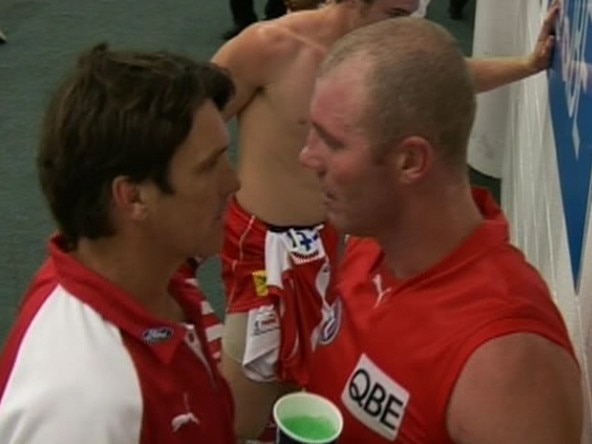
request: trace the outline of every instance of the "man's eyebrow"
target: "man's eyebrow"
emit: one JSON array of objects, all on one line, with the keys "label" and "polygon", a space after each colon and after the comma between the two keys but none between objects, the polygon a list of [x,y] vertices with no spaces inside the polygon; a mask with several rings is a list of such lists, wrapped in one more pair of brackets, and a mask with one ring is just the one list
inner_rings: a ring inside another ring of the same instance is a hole
[{"label": "man's eyebrow", "polygon": [[212,162],[229,149],[229,145],[224,145],[218,147],[213,151],[205,158],[201,160],[202,161],[198,164],[201,166],[207,165],[211,162]]},{"label": "man's eyebrow", "polygon": [[328,145],[333,147],[340,148],[344,146],[344,143],[336,136],[332,134],[327,130],[319,124],[315,122],[311,122],[311,124],[314,129],[320,136]]}]

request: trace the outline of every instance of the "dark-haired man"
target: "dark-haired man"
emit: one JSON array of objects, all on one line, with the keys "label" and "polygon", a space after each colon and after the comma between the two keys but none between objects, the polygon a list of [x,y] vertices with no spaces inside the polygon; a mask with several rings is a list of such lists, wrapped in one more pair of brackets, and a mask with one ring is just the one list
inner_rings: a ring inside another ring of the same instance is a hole
[{"label": "dark-haired man", "polygon": [[222,219],[228,199],[238,189],[238,181],[226,155],[229,139],[220,111],[234,93],[232,81],[216,67],[173,54],[113,51],[102,44],[83,54],[52,99],[45,116],[37,163],[41,188],[59,229],[49,242],[49,256],[30,285],[0,359],[0,441],[4,444],[179,444],[191,442],[234,444],[232,397],[209,349],[204,298],[187,279],[186,258],[217,254],[222,244]]}]

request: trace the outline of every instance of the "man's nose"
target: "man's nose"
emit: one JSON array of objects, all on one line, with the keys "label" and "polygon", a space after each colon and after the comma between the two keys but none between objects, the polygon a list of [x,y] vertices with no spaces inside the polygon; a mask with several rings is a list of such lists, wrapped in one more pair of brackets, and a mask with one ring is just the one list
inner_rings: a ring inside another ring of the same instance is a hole
[{"label": "man's nose", "polygon": [[303,166],[316,172],[319,172],[321,164],[319,157],[315,154],[313,149],[310,144],[306,144],[301,150],[299,156],[300,161]]}]

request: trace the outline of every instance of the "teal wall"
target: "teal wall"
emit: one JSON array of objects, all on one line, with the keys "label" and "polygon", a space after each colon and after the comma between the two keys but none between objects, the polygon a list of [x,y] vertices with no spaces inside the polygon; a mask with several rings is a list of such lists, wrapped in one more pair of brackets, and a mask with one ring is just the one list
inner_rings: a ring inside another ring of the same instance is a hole
[{"label": "teal wall", "polygon": [[[48,96],[66,70],[71,67],[80,51],[104,40],[116,48],[163,49],[182,52],[201,59],[208,59],[222,42],[219,35],[230,23],[230,16],[225,0],[65,0],[1,0],[0,5],[0,28],[8,36],[8,43],[0,46],[0,197],[0,343],[6,334],[16,311],[18,303],[31,277],[44,258],[46,240],[54,227],[39,193],[34,166],[34,159],[41,118]],[[445,16],[446,0],[434,0],[429,15],[447,26],[458,36],[467,54],[471,49],[472,21],[452,22]],[[200,278],[215,307],[220,311],[222,302],[217,263],[213,262],[207,265]],[[474,6],[470,5],[467,12],[469,17],[473,14]],[[261,0],[256,3],[260,10],[263,5]]]}]

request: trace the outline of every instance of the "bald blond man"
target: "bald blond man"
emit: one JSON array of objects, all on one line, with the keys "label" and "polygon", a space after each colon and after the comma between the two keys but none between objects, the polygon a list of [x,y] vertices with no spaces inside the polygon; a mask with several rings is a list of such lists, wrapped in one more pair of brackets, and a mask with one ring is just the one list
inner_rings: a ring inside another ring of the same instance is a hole
[{"label": "bald blond man", "polygon": [[[326,220],[324,199],[315,176],[299,164],[298,156],[310,128],[309,107],[317,68],[330,47],[339,39],[353,30],[378,21],[412,15],[418,7],[418,0],[335,0],[316,10],[298,12],[251,26],[221,48],[213,58],[214,62],[228,69],[237,87],[236,99],[224,110],[228,119],[236,116],[238,120],[239,175],[242,185],[227,215],[225,247],[221,257],[227,302],[226,326],[223,343],[223,370],[234,392],[237,408],[237,432],[239,436],[254,437],[265,426],[273,401],[288,387],[304,385],[307,380],[307,363],[322,333],[322,325],[330,316],[331,295],[327,293],[331,267],[339,246],[337,232]],[[533,54],[522,57],[470,61],[470,69],[478,90],[485,91],[534,74],[547,67],[553,44],[551,29],[556,7],[548,14]]]},{"label": "bald blond man", "polygon": [[508,223],[488,191],[470,188],[466,164],[467,145],[475,112],[474,81],[456,42],[443,28],[423,20],[408,18],[374,24],[349,34],[332,48],[316,81],[310,112],[311,130],[300,160],[317,175],[329,221],[349,236],[336,278],[331,328],[322,339],[311,362],[308,389],[335,402],[345,418],[339,444],[433,444],[579,444],[582,432],[582,394],[579,368],[566,326],[541,276],[509,242]]}]

